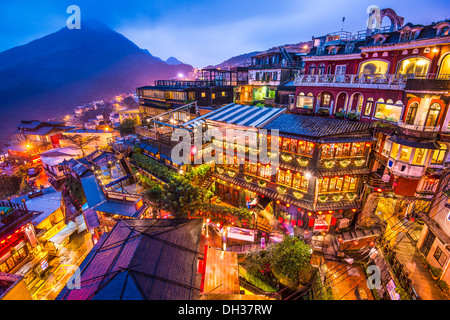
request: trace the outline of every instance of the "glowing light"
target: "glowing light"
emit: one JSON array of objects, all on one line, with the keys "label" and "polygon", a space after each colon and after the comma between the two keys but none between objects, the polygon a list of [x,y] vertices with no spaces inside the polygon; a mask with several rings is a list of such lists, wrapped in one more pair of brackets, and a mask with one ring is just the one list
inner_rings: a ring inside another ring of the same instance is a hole
[{"label": "glowing light", "polygon": [[179,73],[178,76],[179,78],[183,78],[185,76],[181,73]]},{"label": "glowing light", "polygon": [[310,179],[311,177],[311,175],[308,171],[305,175],[306,180],[307,179]]}]

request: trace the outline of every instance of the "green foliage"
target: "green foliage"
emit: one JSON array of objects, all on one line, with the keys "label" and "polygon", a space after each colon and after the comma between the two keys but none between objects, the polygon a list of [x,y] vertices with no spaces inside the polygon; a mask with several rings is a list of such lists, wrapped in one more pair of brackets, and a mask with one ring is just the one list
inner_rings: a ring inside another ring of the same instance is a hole
[{"label": "green foliage", "polygon": [[195,209],[199,206],[200,200],[200,192],[198,188],[194,186],[186,179],[182,177],[175,177],[166,184],[162,185],[162,197],[160,200],[160,207],[164,210],[171,212],[176,218],[187,218],[191,212],[195,211]]},{"label": "green foliage", "polygon": [[79,206],[81,209],[81,206],[85,204],[87,200],[85,196],[83,186],[82,188],[81,182],[73,178],[70,178],[65,181],[65,185],[68,190],[69,194],[71,195],[73,199],[76,199]]},{"label": "green foliage", "polygon": [[18,193],[20,189],[22,179],[19,175],[15,174],[10,176],[6,175],[1,175],[0,178],[0,199],[2,199],[7,198],[7,197]]},{"label": "green foliage", "polygon": [[166,182],[167,182],[179,176],[179,175],[164,165],[150,158],[143,154],[133,153],[132,159],[135,161],[136,165],[147,171],[151,174]]},{"label": "green foliage", "polygon": [[295,237],[285,236],[282,242],[276,243],[265,250],[247,253],[244,257],[244,266],[248,272],[257,277],[261,277],[261,274],[265,280],[268,281],[275,277],[279,283],[281,279],[286,279],[291,282],[296,282],[310,272],[312,267],[310,263],[311,254],[310,251],[310,246],[305,243],[300,239]]},{"label": "green foliage", "polygon": [[317,272],[314,285],[316,289],[316,290],[315,300],[334,300],[332,289],[329,285],[324,286],[324,285],[318,273]]},{"label": "green foliage", "polygon": [[[227,216],[232,216],[237,219],[236,224],[239,226],[252,227],[252,223],[253,215],[248,209],[244,208],[239,208],[219,205],[217,204],[205,202],[201,202],[198,207],[199,210],[203,212],[210,213],[208,216],[212,222],[216,222],[225,220]],[[216,199],[216,203],[219,203]]]},{"label": "green foliage", "polygon": [[435,278],[439,278],[442,274],[442,269],[440,268],[430,267],[429,270],[433,277]]},{"label": "green foliage", "polygon": [[122,135],[126,135],[135,133],[135,127],[137,124],[137,120],[134,118],[128,118],[124,120],[123,121],[119,126],[118,128],[120,132]]},{"label": "green foliage", "polygon": [[282,242],[276,243],[269,248],[272,254],[272,267],[275,272],[285,276],[290,280],[294,282],[296,281],[310,271],[311,267],[310,260],[311,257],[310,246],[296,237],[285,236]]},{"label": "green foliage", "polygon": [[207,164],[204,164],[197,167],[194,167],[188,172],[184,175],[185,178],[190,181],[195,185],[198,185],[210,170],[211,166]]},{"label": "green foliage", "polygon": [[437,283],[440,288],[445,292],[448,292],[449,288],[448,284],[444,281],[443,280],[439,280]]}]

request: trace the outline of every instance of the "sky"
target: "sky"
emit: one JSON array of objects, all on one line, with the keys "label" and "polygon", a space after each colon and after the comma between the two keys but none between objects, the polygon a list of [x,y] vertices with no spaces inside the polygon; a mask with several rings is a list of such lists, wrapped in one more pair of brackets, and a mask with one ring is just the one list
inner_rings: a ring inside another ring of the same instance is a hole
[{"label": "sky", "polygon": [[[432,22],[450,18],[450,0],[413,0],[405,1],[383,0],[201,0],[130,0],[126,1],[102,0],[15,0],[1,0],[0,5],[0,51],[21,45],[63,28],[71,14],[66,12],[69,5],[78,5],[81,10],[81,28],[84,19],[97,19],[128,38],[140,47],[165,60],[171,56],[199,68],[217,64],[231,57],[250,52],[266,50],[275,46],[311,40],[312,36],[320,36],[332,32],[341,30],[343,16],[345,19],[343,30],[353,32],[366,29],[367,9],[370,5],[394,9],[397,14],[405,18],[405,23],[428,24]],[[387,24],[387,17],[382,25]]]}]

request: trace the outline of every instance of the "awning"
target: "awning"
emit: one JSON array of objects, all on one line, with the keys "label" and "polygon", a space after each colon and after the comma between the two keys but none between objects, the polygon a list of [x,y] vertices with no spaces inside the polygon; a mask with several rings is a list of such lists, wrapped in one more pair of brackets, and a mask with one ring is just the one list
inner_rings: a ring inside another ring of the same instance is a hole
[{"label": "awning", "polygon": [[419,148],[433,150],[439,150],[440,148],[439,144],[437,142],[433,141],[429,141],[425,142],[421,141],[417,141],[409,140],[401,138],[397,135],[394,135],[390,137],[389,136],[388,140],[401,145],[415,148]]},{"label": "awning", "polygon": [[48,240],[56,244],[60,244],[72,234],[77,230],[77,225],[75,222],[71,221],[70,221],[66,227],[61,230],[55,235]]}]

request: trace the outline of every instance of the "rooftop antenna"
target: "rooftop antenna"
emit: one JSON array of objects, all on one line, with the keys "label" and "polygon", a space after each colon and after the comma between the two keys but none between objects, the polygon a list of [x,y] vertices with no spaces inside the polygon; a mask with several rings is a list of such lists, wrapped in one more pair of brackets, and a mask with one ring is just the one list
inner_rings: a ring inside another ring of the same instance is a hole
[{"label": "rooftop antenna", "polygon": [[343,31],[344,21],[345,21],[345,17],[343,17],[342,20],[342,24],[341,31]]}]

